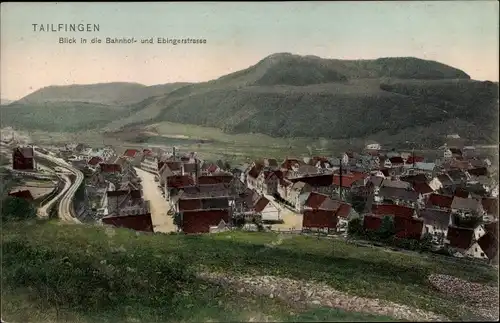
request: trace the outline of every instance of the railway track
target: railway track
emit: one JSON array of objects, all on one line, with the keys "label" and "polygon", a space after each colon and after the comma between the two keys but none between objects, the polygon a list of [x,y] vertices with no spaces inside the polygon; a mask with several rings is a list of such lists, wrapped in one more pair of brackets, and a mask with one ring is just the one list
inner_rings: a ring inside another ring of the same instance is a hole
[{"label": "railway track", "polygon": [[[58,214],[60,219],[66,222],[81,223],[74,215],[74,210],[72,206],[72,203],[75,193],[82,183],[84,178],[83,173],[66,162],[58,158],[57,158],[43,154],[35,150],[35,155],[40,158],[45,159],[68,171],[68,172],[76,176],[74,182],[71,182],[71,179],[65,174],[60,174],[61,178],[65,181],[65,187],[57,197],[50,202],[56,201],[60,198],[58,209]],[[45,211],[47,214],[47,207]]]}]

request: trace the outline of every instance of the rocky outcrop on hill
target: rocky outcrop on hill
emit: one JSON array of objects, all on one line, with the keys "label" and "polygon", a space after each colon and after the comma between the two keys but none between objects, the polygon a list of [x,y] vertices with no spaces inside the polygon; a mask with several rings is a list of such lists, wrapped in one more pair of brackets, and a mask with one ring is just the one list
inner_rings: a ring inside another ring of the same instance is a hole
[{"label": "rocky outcrop on hill", "polygon": [[199,278],[230,288],[236,289],[241,293],[247,293],[281,299],[293,306],[299,308],[303,307],[318,306],[328,307],[341,309],[347,311],[387,316],[393,317],[397,319],[416,321],[447,321],[447,318],[434,313],[387,301],[354,296],[338,291],[328,285],[315,282],[307,282],[273,276],[234,276],[223,273],[207,272],[198,273]]}]

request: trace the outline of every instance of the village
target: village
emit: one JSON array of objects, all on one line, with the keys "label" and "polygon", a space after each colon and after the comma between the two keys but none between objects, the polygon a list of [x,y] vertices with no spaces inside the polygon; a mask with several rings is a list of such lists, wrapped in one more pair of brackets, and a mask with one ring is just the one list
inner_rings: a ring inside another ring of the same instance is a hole
[{"label": "village", "polygon": [[[12,169],[19,171],[35,171],[33,149],[64,159],[85,175],[83,194],[74,197],[75,214],[81,222],[92,222],[145,232],[164,233],[206,234],[230,230],[267,231],[347,238],[351,222],[358,221],[365,232],[377,232],[384,224],[384,219],[390,218],[393,224],[395,238],[410,241],[432,240],[433,250],[448,249],[453,256],[471,258],[489,262],[497,262],[498,236],[498,183],[494,180],[491,161],[481,156],[473,146],[445,144],[440,150],[441,157],[435,160],[428,160],[412,151],[385,150],[378,144],[367,145],[361,152],[349,151],[336,158],[317,156],[302,158],[288,157],[281,161],[269,157],[233,167],[222,161],[205,161],[194,152],[180,153],[174,146],[170,149],[149,148],[116,150],[112,147],[94,148],[84,144],[67,144],[62,147],[15,147],[12,153]],[[31,200],[40,200],[29,186],[13,188],[9,195]]]}]

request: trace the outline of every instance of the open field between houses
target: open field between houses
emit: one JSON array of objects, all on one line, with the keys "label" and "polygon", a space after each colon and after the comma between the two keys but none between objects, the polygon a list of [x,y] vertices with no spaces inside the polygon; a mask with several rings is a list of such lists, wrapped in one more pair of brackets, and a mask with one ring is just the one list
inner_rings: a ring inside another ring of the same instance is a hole
[{"label": "open field between houses", "polygon": [[[462,303],[451,297],[439,293],[428,284],[427,277],[431,274],[447,274],[478,282],[495,285],[499,277],[493,268],[463,264],[459,266],[435,259],[399,253],[388,253],[377,249],[361,247],[334,240],[326,240],[310,237],[264,233],[229,232],[220,234],[191,236],[158,234],[139,234],[125,229],[108,229],[83,225],[79,226],[62,225],[55,221],[4,225],[2,236],[4,265],[2,278],[4,319],[16,322],[29,312],[44,315],[44,320],[23,320],[44,322],[59,309],[59,314],[77,318],[74,322],[96,320],[101,322],[130,321],[134,318],[140,321],[159,322],[168,321],[171,314],[175,321],[211,320],[247,320],[251,312],[280,321],[289,317],[291,310],[297,315],[306,315],[275,299],[262,300],[214,287],[207,283],[193,281],[182,275],[201,270],[225,273],[229,275],[269,275],[291,279],[324,283],[350,295],[381,299],[441,314],[451,319],[466,320],[475,318]],[[39,293],[40,300],[30,299],[32,310],[15,311],[15,302],[34,293]],[[79,284],[88,284],[90,280],[97,290],[81,289]],[[40,305],[47,310],[40,314]],[[244,310],[236,311],[239,304]],[[13,294],[25,290],[24,294]],[[169,284],[179,285],[177,289]],[[323,321],[329,319],[320,315]]]}]

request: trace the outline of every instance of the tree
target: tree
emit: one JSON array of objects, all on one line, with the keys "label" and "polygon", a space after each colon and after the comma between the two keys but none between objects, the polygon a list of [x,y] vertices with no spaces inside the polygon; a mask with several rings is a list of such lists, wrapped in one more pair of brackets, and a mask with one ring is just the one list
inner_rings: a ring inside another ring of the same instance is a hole
[{"label": "tree", "polygon": [[3,200],[2,205],[2,221],[9,221],[24,220],[29,219],[36,218],[37,214],[36,209],[30,202],[24,199],[10,196],[8,196]]},{"label": "tree", "polygon": [[377,233],[378,233],[379,238],[380,238],[384,240],[391,238],[395,233],[395,228],[393,218],[390,216],[385,216],[382,220],[381,226],[380,227]]},{"label": "tree", "polygon": [[351,202],[352,206],[357,213],[362,213],[364,209],[366,204],[366,200],[364,197],[357,195],[352,195],[351,200]]},{"label": "tree", "polygon": [[182,219],[181,214],[180,212],[176,212],[173,217],[173,221],[174,225],[178,226],[176,227],[181,227],[182,223]]},{"label": "tree", "polygon": [[420,247],[421,251],[430,251],[432,248],[433,237],[432,236],[430,233],[425,233],[422,238],[420,242]]},{"label": "tree", "polygon": [[348,235],[361,235],[363,232],[363,224],[361,218],[355,218],[350,221],[349,220],[347,231]]}]

